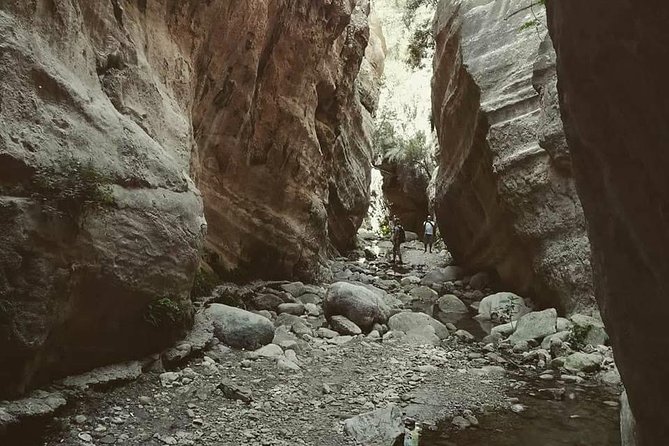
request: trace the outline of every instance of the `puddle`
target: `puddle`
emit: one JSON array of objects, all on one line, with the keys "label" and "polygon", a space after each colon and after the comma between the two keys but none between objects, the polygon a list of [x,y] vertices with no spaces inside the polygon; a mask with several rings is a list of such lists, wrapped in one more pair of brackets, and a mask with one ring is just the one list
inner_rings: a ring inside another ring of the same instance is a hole
[{"label": "puddle", "polygon": [[[600,387],[562,386],[555,382],[529,383],[523,390],[516,391],[516,395],[527,409],[518,415],[510,410],[479,416],[480,427],[458,431],[453,429],[449,422],[436,431],[424,431],[420,445],[425,446],[609,446],[621,446],[619,431],[619,408],[606,405],[605,401],[618,401],[618,395]],[[541,399],[539,389],[566,387],[566,396],[563,401]],[[538,396],[530,396],[533,392]],[[571,393],[573,399],[568,398]]]}]

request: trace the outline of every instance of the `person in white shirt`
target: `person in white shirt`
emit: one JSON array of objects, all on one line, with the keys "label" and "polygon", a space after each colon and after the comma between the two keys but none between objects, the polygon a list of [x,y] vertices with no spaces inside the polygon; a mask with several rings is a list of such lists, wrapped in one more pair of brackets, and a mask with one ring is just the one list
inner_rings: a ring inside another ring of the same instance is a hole
[{"label": "person in white shirt", "polygon": [[435,230],[435,224],[432,219],[431,215],[427,215],[427,220],[423,223],[424,235],[424,252],[428,252],[432,253],[432,248],[434,240]]}]

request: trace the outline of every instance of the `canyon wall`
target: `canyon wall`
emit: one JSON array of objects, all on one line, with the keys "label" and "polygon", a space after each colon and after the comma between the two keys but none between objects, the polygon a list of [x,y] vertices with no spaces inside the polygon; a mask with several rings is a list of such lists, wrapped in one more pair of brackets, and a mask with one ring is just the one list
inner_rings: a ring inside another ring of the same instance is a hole
[{"label": "canyon wall", "polygon": [[596,295],[636,421],[640,446],[669,444],[669,421],[664,410],[669,400],[669,337],[665,326],[669,315],[669,177],[669,125],[669,95],[665,92],[669,71],[669,6],[665,1],[653,0],[644,2],[595,0],[586,2],[553,0],[548,2],[549,25],[558,55],[559,96],[579,193],[587,220],[592,249]]},{"label": "canyon wall", "polygon": [[22,393],[29,387],[56,376],[152,351],[172,341],[189,324],[191,315],[190,290],[205,240],[214,266],[226,274],[312,278],[330,246],[336,250],[350,247],[368,204],[371,158],[369,136],[383,52],[367,50],[369,3],[365,0],[311,1],[204,2],[168,0],[91,2],[82,0],[4,0],[0,8],[0,264],[0,397]]},{"label": "canyon wall", "polygon": [[436,44],[432,98],[434,123],[439,137],[438,172],[435,182],[435,205],[438,223],[449,248],[459,263],[473,270],[495,270],[507,287],[534,299],[540,306],[555,306],[566,312],[592,312],[594,307],[589,249],[583,213],[576,193],[569,155],[559,115],[553,49],[543,24],[544,8],[522,9],[528,4],[521,0],[484,0],[478,1],[442,0],[439,5],[434,25]]}]

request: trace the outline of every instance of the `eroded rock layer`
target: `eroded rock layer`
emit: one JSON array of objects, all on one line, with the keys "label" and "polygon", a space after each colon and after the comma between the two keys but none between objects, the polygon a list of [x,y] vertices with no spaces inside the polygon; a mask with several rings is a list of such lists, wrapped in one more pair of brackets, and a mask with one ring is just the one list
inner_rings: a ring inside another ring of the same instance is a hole
[{"label": "eroded rock layer", "polygon": [[[0,8],[0,274],[0,394],[15,394],[46,378],[147,352],[169,342],[190,318],[189,292],[198,263],[204,234],[221,270],[263,276],[310,276],[330,243],[341,250],[349,246],[367,208],[370,176],[369,122],[374,106],[378,71],[369,68],[358,75],[368,43],[367,0],[309,1],[204,2],[165,0],[152,1],[6,0]],[[378,53],[369,50],[369,66],[379,68]]]},{"label": "eroded rock layer", "polygon": [[[549,2],[549,26],[557,49],[560,100],[579,193],[587,219],[592,247],[596,294],[636,420],[639,445],[669,444],[669,421],[664,410],[669,400],[669,337],[665,326],[669,315],[669,213],[669,152],[666,145],[669,140],[669,96],[666,92],[666,83],[669,73],[669,4],[656,0],[643,2],[619,1],[564,2],[558,0]],[[623,416],[624,428],[630,426],[629,417]]]},{"label": "eroded rock layer", "polygon": [[[434,63],[433,96],[433,115],[440,142],[439,169],[435,183],[437,220],[450,249],[459,263],[476,270],[495,269],[506,286],[533,296],[540,305],[556,306],[566,311],[590,311],[594,305],[588,243],[583,215],[570,171],[570,162],[558,111],[553,49],[542,25],[522,26],[534,17],[523,0],[464,2],[457,0],[445,0],[440,3],[435,21],[436,51]],[[535,12],[541,21],[542,13],[538,8]]]}]

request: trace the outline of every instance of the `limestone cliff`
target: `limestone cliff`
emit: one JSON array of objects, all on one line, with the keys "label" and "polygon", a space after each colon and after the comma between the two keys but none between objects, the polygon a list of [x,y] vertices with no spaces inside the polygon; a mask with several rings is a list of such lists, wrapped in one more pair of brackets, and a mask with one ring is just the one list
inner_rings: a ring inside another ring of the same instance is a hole
[{"label": "limestone cliff", "polygon": [[170,341],[190,321],[189,293],[204,239],[222,271],[276,277],[313,275],[330,242],[338,249],[349,247],[367,208],[370,176],[369,119],[374,106],[375,75],[357,76],[368,44],[367,0],[313,0],[237,2],[156,0],[92,2],[83,0],[4,0],[0,6],[0,208],[0,394],[15,394],[47,378],[123,357],[140,355]]},{"label": "limestone cliff", "polygon": [[[497,0],[478,1],[442,0],[435,21],[436,52],[434,61],[433,96],[433,115],[440,142],[439,169],[435,183],[437,219],[448,245],[458,262],[474,270],[494,269],[507,286],[535,298],[540,305],[556,306],[566,311],[590,311],[594,305],[588,241],[585,230],[585,222],[570,169],[570,162],[558,111],[554,59],[551,42],[545,39],[546,29],[542,23],[544,12],[537,7],[533,13],[522,0],[505,1]],[[535,15],[539,18],[539,22],[525,26]]]},{"label": "limestone cliff", "polygon": [[[669,421],[665,409],[669,400],[669,338],[666,327],[669,316],[669,175],[669,152],[666,145],[669,140],[669,96],[666,92],[669,50],[669,3],[658,0],[642,2],[597,0],[585,2],[555,1],[548,2],[549,25],[558,56],[560,100],[579,193],[587,219],[592,248],[596,293],[636,421],[640,446],[669,444]],[[631,424],[623,412],[624,429]]]}]

